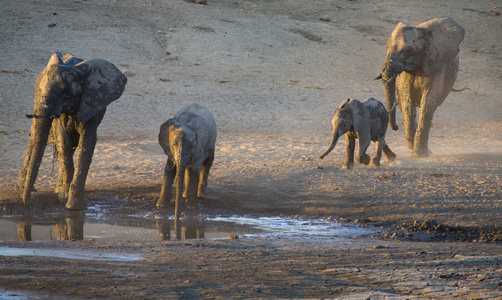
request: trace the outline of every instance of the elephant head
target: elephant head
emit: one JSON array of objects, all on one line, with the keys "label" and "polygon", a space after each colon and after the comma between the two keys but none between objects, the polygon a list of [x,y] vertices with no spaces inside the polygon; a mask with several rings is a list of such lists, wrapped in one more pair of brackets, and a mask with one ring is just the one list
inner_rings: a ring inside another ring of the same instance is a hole
[{"label": "elephant head", "polygon": [[33,118],[28,146],[23,167],[20,174],[17,189],[24,189],[23,202],[29,201],[48,139],[53,119],[59,118],[61,114],[75,115],[79,123],[85,123],[104,110],[108,104],[120,97],[125,87],[127,79],[113,64],[101,59],[93,59],[85,61],[76,58],[71,55],[67,55],[63,58],[61,53],[57,52],[52,55],[47,65],[38,76],[35,87],[33,114],[26,117]]},{"label": "elephant head", "polygon": [[[388,110],[393,107],[396,100],[395,83],[396,77],[403,71],[427,75],[436,72],[447,62],[455,58],[459,52],[459,45],[464,36],[464,29],[454,21],[448,18],[436,19],[425,22],[415,27],[409,26],[399,22],[392,33],[386,44],[386,49],[387,55],[384,63],[382,73],[375,79],[381,79],[383,83],[385,92]],[[390,113],[389,124],[394,131],[398,129],[395,116],[395,111]]]},{"label": "elephant head", "polygon": [[175,220],[179,220],[179,208],[181,203],[182,203],[185,179],[185,171],[195,154],[197,144],[196,135],[192,127],[197,125],[192,122],[185,125],[180,124],[177,120],[169,119],[168,121],[161,125],[159,136],[159,142],[165,153],[174,163],[176,170],[175,179],[176,177],[176,189]]},{"label": "elephant head", "polygon": [[349,131],[359,132],[363,126],[364,119],[365,119],[364,107],[359,101],[355,99],[352,100],[348,98],[335,110],[332,120],[333,130],[332,139],[331,143],[329,147],[320,157],[321,160],[332,151],[336,145],[337,142],[340,137]]}]

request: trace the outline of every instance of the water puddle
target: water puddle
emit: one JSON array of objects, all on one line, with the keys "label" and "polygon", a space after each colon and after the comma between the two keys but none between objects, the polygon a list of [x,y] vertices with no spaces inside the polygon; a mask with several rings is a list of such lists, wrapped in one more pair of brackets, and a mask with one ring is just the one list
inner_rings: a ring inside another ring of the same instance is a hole
[{"label": "water puddle", "polygon": [[209,239],[233,237],[247,238],[271,238],[275,237],[288,238],[314,238],[325,239],[356,236],[370,233],[374,230],[353,225],[347,225],[322,219],[303,219],[276,217],[219,216],[199,216],[194,219],[181,219],[181,237],[177,238],[174,229],[174,220],[170,218],[162,218],[142,219],[129,216],[123,220],[122,224],[115,224],[90,218],[86,220],[83,216],[78,215],[68,216],[58,218],[46,219],[42,222],[9,216],[0,217],[0,242],[15,241],[81,240],[126,241],[149,241],[204,238]]},{"label": "water puddle", "polygon": [[[26,213],[8,214],[0,216],[0,242],[25,241],[78,240],[99,240],[108,242],[129,241],[133,242],[188,239],[249,238],[271,238],[331,240],[368,234],[376,230],[353,225],[349,225],[323,219],[314,219],[279,217],[260,217],[225,215],[205,215],[201,214],[193,217],[183,217],[175,231],[173,215],[163,215],[158,211],[141,211],[135,208],[106,204],[97,204],[89,207],[86,212],[71,212],[61,209],[54,211],[43,211]],[[68,250],[25,248],[13,248],[0,246],[0,256],[47,256],[70,259],[133,261],[143,259],[134,255],[87,252],[78,249]]]},{"label": "water puddle", "polygon": [[92,260],[120,261],[135,261],[144,259],[140,256],[132,254],[101,253],[99,253],[88,251],[83,251],[79,249],[71,250],[42,249],[26,248],[4,247],[0,246],[0,256],[34,256],[53,257],[67,259]]},{"label": "water puddle", "polygon": [[23,293],[11,291],[11,292],[3,290],[0,290],[0,299],[5,300],[16,300],[33,299],[37,299],[39,298],[33,295],[34,294]]}]

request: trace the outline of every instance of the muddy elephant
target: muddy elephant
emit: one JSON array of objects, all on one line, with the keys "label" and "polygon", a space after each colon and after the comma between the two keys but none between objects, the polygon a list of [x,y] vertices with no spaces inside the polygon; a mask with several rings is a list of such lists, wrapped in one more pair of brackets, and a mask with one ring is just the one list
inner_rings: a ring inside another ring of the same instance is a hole
[{"label": "muddy elephant", "polygon": [[[398,23],[386,44],[387,57],[384,63],[382,73],[375,79],[382,79],[388,108],[392,107],[396,101],[397,96],[398,104],[402,114],[408,148],[412,151],[412,157],[424,157],[430,155],[428,146],[429,134],[434,112],[443,102],[453,88],[459,68],[459,45],[464,37],[464,29],[454,21],[448,18],[431,20],[414,27]],[[395,113],[390,114],[389,125],[394,130],[398,130]],[[416,125],[416,111],[418,107],[420,116]]]},{"label": "muddy elephant", "polygon": [[[333,150],[338,140],[342,135],[346,134],[346,161],[343,167],[347,169],[353,168],[354,161],[355,139],[359,140],[358,154],[356,160],[366,165],[370,163],[375,166],[379,166],[382,152],[385,154],[387,163],[395,160],[396,156],[390,149],[386,143],[385,138],[388,121],[388,113],[384,105],[374,98],[369,98],[361,102],[356,99],[351,99],[347,98],[335,111],[332,120],[333,129],[332,140],[330,146],[320,157],[321,160]],[[376,151],[375,155],[371,160],[366,151],[372,140],[376,143]]]},{"label": "muddy elephant", "polygon": [[[97,139],[97,128],[104,116],[107,105],[121,97],[128,79],[111,63],[101,59],[92,59],[84,61],[68,54],[63,57],[58,51],[52,55],[47,65],[38,76],[35,87],[34,104],[34,112],[26,117],[33,118],[28,147],[26,152],[23,166],[20,172],[16,189],[23,192],[23,199],[25,203],[29,202],[34,186],[45,148],[48,143],[54,143],[54,161],[59,158],[60,162],[55,191],[63,201],[67,200],[66,207],[70,210],[82,210],[86,208],[84,196],[85,183]],[[73,159],[74,152],[78,147],[78,154],[75,166]]]},{"label": "muddy elephant", "polygon": [[175,221],[179,219],[179,208],[182,203],[182,198],[185,197],[187,202],[191,202],[197,198],[204,198],[209,172],[214,159],[217,134],[216,122],[213,115],[205,108],[195,103],[182,109],[173,117],[161,125],[158,139],[161,146],[167,156],[167,159],[161,192],[156,206],[160,209],[165,207],[166,203],[170,201],[173,182],[176,177]]}]

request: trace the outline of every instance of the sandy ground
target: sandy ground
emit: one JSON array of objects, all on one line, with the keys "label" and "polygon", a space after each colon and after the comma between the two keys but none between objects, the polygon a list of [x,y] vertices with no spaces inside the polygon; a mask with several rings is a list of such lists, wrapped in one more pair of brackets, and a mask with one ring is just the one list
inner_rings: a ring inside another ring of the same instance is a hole
[{"label": "sandy ground", "polygon": [[[154,209],[166,158],[157,142],[158,127],[179,109],[196,101],[214,113],[219,129],[216,157],[204,206],[237,214],[321,216],[383,228],[381,236],[343,241],[270,241],[248,240],[133,243],[71,242],[13,243],[9,246],[83,249],[140,253],[148,256],[145,262],[83,262],[31,257],[0,257],[0,289],[34,292],[41,297],[114,297],[259,298],[382,297],[393,298],[485,298],[502,296],[501,246],[502,182],[502,112],[500,105],[502,70],[501,1],[363,1],[294,1],[284,0],[240,1],[214,0],[207,5],[194,5],[181,0],[61,1],[3,1],[0,16],[0,199],[5,213],[17,209],[21,197],[13,191],[26,148],[31,121],[23,116],[32,111],[34,81],[54,51],[69,53],[81,58],[103,58],[117,65],[129,78],[123,97],[110,105],[99,129],[98,143],[86,186],[89,202],[106,194],[141,203],[144,209]],[[414,26],[430,18],[450,16],[466,29],[466,38],[460,46],[460,71],[455,87],[470,89],[452,94],[436,112],[430,140],[431,158],[411,159],[401,130],[388,132],[386,141],[399,158],[393,163],[374,167],[358,165],[352,170],[341,169],[344,157],[343,140],[322,162],[317,159],[330,143],[332,111],[347,97],[384,99],[381,83],[372,79],[380,72],[385,56],[384,44],[398,20]],[[37,181],[38,203],[50,205],[54,197],[47,196],[55,185],[50,170],[52,150],[48,147]]]}]

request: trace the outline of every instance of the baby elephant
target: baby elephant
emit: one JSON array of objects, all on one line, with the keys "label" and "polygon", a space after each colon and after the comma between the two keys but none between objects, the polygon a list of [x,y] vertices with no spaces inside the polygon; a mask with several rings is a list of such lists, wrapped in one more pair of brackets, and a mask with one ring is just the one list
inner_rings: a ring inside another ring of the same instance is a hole
[{"label": "baby elephant", "polygon": [[354,160],[355,139],[359,138],[359,146],[357,160],[367,166],[370,162],[370,157],[365,153],[371,141],[376,142],[376,151],[375,155],[371,160],[371,164],[379,167],[382,150],[386,156],[388,163],[394,161],[396,156],[387,145],[385,141],[385,136],[389,118],[388,113],[384,105],[374,98],[369,98],[362,102],[356,99],[346,99],[335,111],[332,119],[333,131],[332,141],[329,148],[319,157],[321,159],[331,152],[335,146],[339,137],[346,133],[346,161],[344,168],[349,169],[353,168]]},{"label": "baby elephant", "polygon": [[186,197],[188,203],[197,197],[203,198],[207,184],[208,174],[214,159],[215,145],[217,134],[216,123],[214,117],[206,108],[194,103],[192,105],[182,109],[172,118],[168,120],[160,126],[159,138],[159,142],[168,158],[166,163],[164,179],[159,199],[156,205],[159,209],[164,208],[166,204],[171,198],[172,185],[175,177],[177,178],[176,185],[176,199],[175,218],[178,219],[178,209],[182,201],[182,197]]}]

